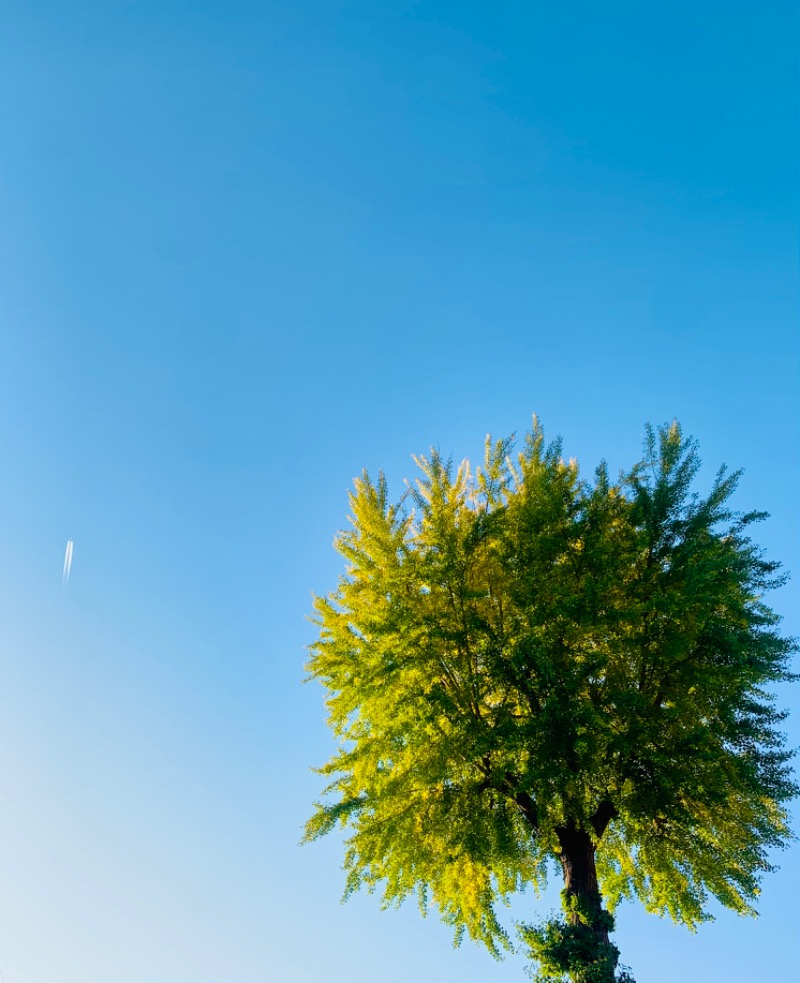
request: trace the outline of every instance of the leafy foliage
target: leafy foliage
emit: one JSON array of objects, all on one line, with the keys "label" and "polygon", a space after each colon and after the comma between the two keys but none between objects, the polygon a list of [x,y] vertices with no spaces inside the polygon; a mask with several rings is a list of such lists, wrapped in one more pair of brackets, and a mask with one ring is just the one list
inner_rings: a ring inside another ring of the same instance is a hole
[{"label": "leafy foliage", "polygon": [[581,906],[574,897],[570,898],[565,891],[562,898],[566,910],[576,916],[571,921],[553,919],[538,926],[522,925],[518,926],[522,938],[538,968],[533,977],[534,983],[561,983],[566,979],[578,983],[636,983],[627,968],[622,967],[617,973],[619,951],[616,946],[600,940],[592,929],[601,928],[607,933],[614,930],[614,917],[607,912],[599,911],[599,904]]},{"label": "leafy foliage", "polygon": [[[563,462],[559,441],[547,445],[536,418],[520,452],[513,454],[511,441],[487,441],[485,462],[473,475],[467,462],[455,469],[437,453],[416,459],[422,475],[397,505],[390,502],[385,478],[359,477],[350,498],[352,526],[335,541],[348,566],[335,592],[315,600],[319,637],[312,646],[308,672],[327,687],[329,718],[339,749],[321,771],[331,781],[305,832],[309,840],[340,826],[346,829],[347,890],[380,888],[385,906],[415,894],[424,912],[432,903],[460,939],[465,931],[497,955],[512,945],[495,907],[526,885],[543,886],[548,859],[559,855],[559,829],[585,830],[595,843],[599,887],[612,908],[623,897],[637,897],[647,908],[693,927],[706,918],[709,894],[739,913],[752,912],[769,851],[789,838],[783,804],[795,793],[770,686],[787,678],[795,641],[783,638],[762,594],[782,582],[776,563],[766,560],[747,534],[764,513],[737,514],[727,506],[740,474],[721,469],[705,498],[691,491],[700,464],[695,445],[676,424],[647,431],[643,459],[612,483],[603,464],[590,482],[581,478],[575,461]],[[564,927],[540,937],[539,954],[570,947]]]}]

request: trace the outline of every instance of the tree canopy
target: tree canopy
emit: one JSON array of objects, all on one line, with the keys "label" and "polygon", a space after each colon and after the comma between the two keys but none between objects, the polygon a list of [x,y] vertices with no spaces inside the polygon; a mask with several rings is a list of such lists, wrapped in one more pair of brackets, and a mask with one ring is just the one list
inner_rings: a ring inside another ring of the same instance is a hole
[{"label": "tree canopy", "polygon": [[[728,506],[740,474],[721,467],[707,495],[692,490],[700,463],[695,443],[677,425],[647,429],[642,459],[612,482],[604,464],[587,481],[574,461],[564,461],[559,440],[547,444],[537,419],[518,452],[511,440],[487,441],[484,464],[473,472],[466,461],[456,468],[434,451],[416,461],[422,473],[398,503],[391,503],[384,477],[359,477],[350,498],[352,526],[335,540],[347,566],[334,593],[314,600],[319,636],[310,648],[309,674],[323,683],[338,750],[320,771],[331,780],[305,831],[310,840],[340,825],[346,829],[346,893],[361,887],[380,890],[386,905],[415,894],[424,911],[432,904],[460,938],[465,932],[497,955],[513,945],[496,906],[527,885],[541,888],[554,859],[563,870],[570,923],[587,925],[607,944],[600,894],[611,909],[625,896],[693,928],[708,917],[709,895],[738,913],[753,913],[761,875],[770,869],[769,852],[790,838],[784,804],[795,792],[771,686],[791,677],[788,661],[798,645],[780,634],[764,593],[782,582],[777,563],[766,559],[747,534],[764,512],[737,513]],[[542,957],[543,935],[523,925],[520,931]],[[571,979],[614,979],[613,975],[582,976],[562,966]]]}]

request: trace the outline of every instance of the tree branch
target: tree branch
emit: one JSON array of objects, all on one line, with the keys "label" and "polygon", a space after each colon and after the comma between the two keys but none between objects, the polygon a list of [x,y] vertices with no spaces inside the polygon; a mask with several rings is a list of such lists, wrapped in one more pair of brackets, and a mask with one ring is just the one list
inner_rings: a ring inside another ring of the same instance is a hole
[{"label": "tree branch", "polygon": [[601,838],[611,820],[618,817],[619,814],[616,808],[610,800],[603,800],[599,805],[593,816],[589,819],[598,839]]}]

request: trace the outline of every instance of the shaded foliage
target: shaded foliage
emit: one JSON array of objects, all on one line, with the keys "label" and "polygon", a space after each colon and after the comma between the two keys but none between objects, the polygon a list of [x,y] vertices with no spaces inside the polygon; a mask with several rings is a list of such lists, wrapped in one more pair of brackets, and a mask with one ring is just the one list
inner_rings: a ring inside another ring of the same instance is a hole
[{"label": "shaded foliage", "polygon": [[586,903],[565,891],[562,895],[562,904],[570,919],[552,919],[539,925],[519,924],[518,928],[520,936],[534,962],[536,969],[532,976],[534,983],[560,983],[567,980],[577,983],[636,983],[626,966],[618,969],[619,949],[612,943],[603,940],[614,928],[614,916],[600,909],[599,896]]}]

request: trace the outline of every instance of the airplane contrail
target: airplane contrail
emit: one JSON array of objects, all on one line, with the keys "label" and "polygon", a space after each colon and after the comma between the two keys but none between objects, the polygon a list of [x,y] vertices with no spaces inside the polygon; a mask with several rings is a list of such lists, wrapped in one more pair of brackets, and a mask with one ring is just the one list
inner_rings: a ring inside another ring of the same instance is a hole
[{"label": "airplane contrail", "polygon": [[73,542],[70,538],[67,542],[64,561],[63,576],[63,582],[64,584],[68,583],[70,575],[73,555]]}]

